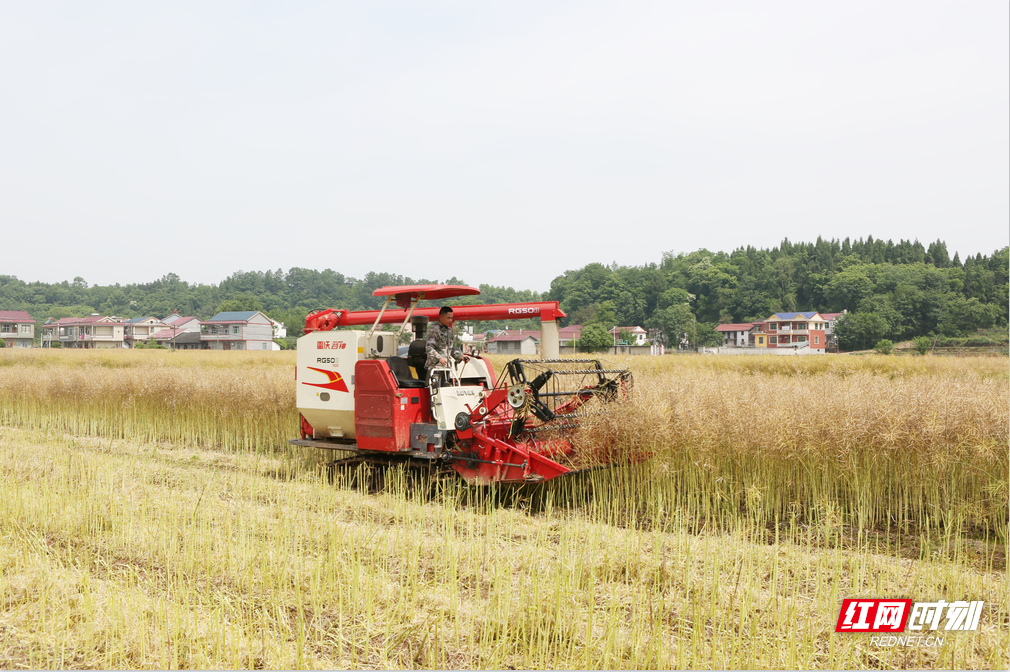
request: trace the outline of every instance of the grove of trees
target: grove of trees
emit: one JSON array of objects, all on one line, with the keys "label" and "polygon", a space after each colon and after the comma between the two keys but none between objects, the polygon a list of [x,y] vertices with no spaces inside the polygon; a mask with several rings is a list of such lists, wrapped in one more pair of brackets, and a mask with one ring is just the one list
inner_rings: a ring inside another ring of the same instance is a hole
[{"label": "grove of trees", "polygon": [[[572,323],[601,326],[605,331],[615,326],[643,326],[670,346],[682,343],[719,344],[718,323],[746,322],[783,311],[848,312],[837,330],[843,349],[869,348],[884,338],[897,341],[932,335],[954,336],[973,333],[980,328],[1008,326],[1010,247],[961,259],[938,240],[925,247],[917,241],[868,239],[818,240],[810,244],[785,241],[771,249],[744,247],[728,252],[665,253],[659,262],[638,266],[593,263],[557,276],[545,293],[479,284],[482,295],[454,300],[454,304],[558,300]],[[236,272],[217,285],[189,284],[173,273],[151,283],[91,287],[82,277],[59,283],[26,282],[0,274],[0,310],[27,310],[37,321],[96,313],[129,317],[152,315],[164,318],[173,311],[208,318],[220,310],[260,309],[288,326],[290,336],[298,336],[307,313],[320,308],[375,309],[383,303],[371,293],[380,286],[437,282],[372,271],[359,280],[335,271],[293,268],[288,270]],[[537,329],[534,321],[516,322],[507,326]],[[469,284],[455,277],[441,280],[448,284]]]}]

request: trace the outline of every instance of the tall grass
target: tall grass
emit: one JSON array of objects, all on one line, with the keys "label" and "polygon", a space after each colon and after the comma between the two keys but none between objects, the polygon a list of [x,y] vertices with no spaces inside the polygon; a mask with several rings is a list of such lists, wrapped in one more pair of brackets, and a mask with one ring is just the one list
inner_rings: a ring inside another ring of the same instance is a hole
[{"label": "tall grass", "polygon": [[936,376],[880,376],[868,371],[848,375],[756,376],[740,372],[693,371],[688,375],[672,373],[643,383],[631,405],[598,421],[588,434],[589,441],[607,437],[655,454],[643,492],[642,503],[656,501],[659,490],[677,505],[709,520],[721,510],[731,513],[746,512],[763,520],[815,517],[833,506],[852,524],[861,527],[956,527],[995,531],[1006,539],[1008,450],[1008,381],[968,371]]},{"label": "tall grass", "polygon": [[[432,497],[393,471],[385,493],[368,496],[333,484],[290,458],[285,441],[297,434],[292,353],[0,352],[0,667],[167,667],[756,668],[1006,667],[1008,596],[1006,577],[1007,372],[1005,361],[931,358],[627,358],[637,380],[633,398],[587,426],[583,439],[651,453],[650,461],[515,491],[473,489],[449,480]],[[985,600],[980,632],[951,635],[942,647],[876,648],[863,636],[833,633],[841,598],[860,596]]]},{"label": "tall grass", "polygon": [[950,359],[933,357],[709,357],[625,358],[622,362],[634,371],[636,384],[631,403],[613,405],[607,414],[587,419],[580,441],[585,449],[611,443],[628,454],[652,454],[647,464],[625,470],[628,486],[615,493],[631,516],[661,521],[675,513],[697,525],[719,525],[742,514],[765,524],[794,519],[806,523],[832,515],[857,528],[960,530],[1007,539],[1010,401],[1006,360],[993,358]]},{"label": "tall grass", "polygon": [[249,450],[280,450],[298,433],[298,416],[294,400],[294,352],[260,353],[185,351],[160,351],[38,350],[20,351],[0,352],[0,424],[64,431],[69,433],[154,441],[188,442],[197,445]]}]

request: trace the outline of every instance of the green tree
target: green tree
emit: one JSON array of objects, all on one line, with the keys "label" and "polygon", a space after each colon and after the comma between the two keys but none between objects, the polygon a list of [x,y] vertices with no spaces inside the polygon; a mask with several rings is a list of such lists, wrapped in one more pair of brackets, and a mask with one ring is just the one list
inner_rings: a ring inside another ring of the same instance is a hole
[{"label": "green tree", "polygon": [[877,353],[884,355],[888,355],[892,352],[894,345],[892,341],[888,339],[883,339],[878,341],[874,348]]},{"label": "green tree", "polygon": [[957,297],[948,303],[938,326],[940,333],[949,336],[953,336],[973,332],[980,328],[990,328],[996,320],[996,308],[991,304],[985,304],[974,298],[966,299],[962,297]]},{"label": "green tree", "polygon": [[932,339],[926,336],[918,336],[913,339],[914,348],[919,355],[926,355],[930,348]]},{"label": "green tree", "polygon": [[668,307],[657,312],[649,325],[660,330],[660,339],[667,347],[679,348],[685,337],[693,334],[694,316],[686,305],[681,304]]},{"label": "green tree", "polygon": [[723,339],[720,334],[716,330],[717,324],[711,322],[703,323],[699,322],[696,326],[696,346],[705,347],[720,347],[723,343]]},{"label": "green tree", "polygon": [[840,346],[843,350],[862,350],[870,347],[888,334],[889,326],[885,318],[876,312],[866,312],[864,313],[849,313],[839,317],[834,330]]},{"label": "green tree", "polygon": [[578,341],[580,350],[588,352],[596,352],[607,351],[613,344],[613,337],[601,323],[592,323],[584,327]]},{"label": "green tree", "polygon": [[856,310],[863,299],[871,295],[874,285],[873,280],[868,276],[872,266],[864,265],[852,266],[835,275],[828,283],[824,291],[825,298],[832,307],[837,310],[845,309],[851,311]]}]

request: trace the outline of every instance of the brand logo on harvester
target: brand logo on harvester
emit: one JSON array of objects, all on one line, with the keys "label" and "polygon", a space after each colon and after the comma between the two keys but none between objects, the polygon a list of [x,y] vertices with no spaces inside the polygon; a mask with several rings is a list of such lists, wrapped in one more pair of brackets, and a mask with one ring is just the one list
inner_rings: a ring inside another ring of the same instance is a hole
[{"label": "brand logo on harvester", "polygon": [[325,375],[329,380],[325,383],[311,383],[305,382],[304,384],[331,390],[345,392],[349,392],[348,388],[338,372],[312,367],[306,367],[310,370],[316,371]]},{"label": "brand logo on harvester", "polygon": [[316,345],[317,349],[333,349],[331,350],[345,349],[347,344],[341,341],[318,341]]},{"label": "brand logo on harvester", "polygon": [[509,308],[507,312],[510,314],[534,314],[539,313],[539,307],[522,307],[520,308]]},{"label": "brand logo on harvester", "polygon": [[[978,626],[984,601],[961,601],[913,602],[909,599],[843,599],[836,626],[835,632],[864,633],[903,633],[907,624],[910,631],[938,631],[944,623],[943,631],[975,631]],[[888,646],[898,644],[913,645],[942,646],[945,640],[940,637],[911,635],[913,636],[871,637],[869,643]]]}]

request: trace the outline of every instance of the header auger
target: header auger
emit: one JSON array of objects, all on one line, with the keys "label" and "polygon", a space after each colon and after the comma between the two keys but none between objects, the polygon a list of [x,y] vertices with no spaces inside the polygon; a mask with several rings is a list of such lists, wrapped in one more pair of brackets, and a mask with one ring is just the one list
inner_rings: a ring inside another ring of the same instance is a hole
[{"label": "header auger", "polygon": [[[476,288],[440,285],[379,288],[373,295],[388,297],[382,311],[319,311],[306,317],[306,334],[297,341],[297,403],[301,417],[302,437],[289,443],[352,453],[344,462],[383,464],[399,463],[450,468],[471,483],[521,483],[542,481],[617,461],[608,448],[577,449],[573,440],[582,417],[605,412],[605,404],[626,398],[632,383],[631,371],[607,366],[595,359],[559,359],[556,318],[566,316],[555,302],[454,307],[455,320],[475,321],[539,317],[543,328],[541,349],[550,359],[509,361],[499,378],[486,358],[447,352],[447,365],[426,368],[425,331],[429,318],[437,317],[438,308],[417,308],[420,300],[479,294]],[[404,358],[399,351],[399,336],[409,323],[414,335]],[[376,331],[379,324],[400,323],[396,333]],[[341,327],[371,324],[369,331],[333,330]],[[387,310],[394,299],[399,310]]]}]

